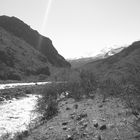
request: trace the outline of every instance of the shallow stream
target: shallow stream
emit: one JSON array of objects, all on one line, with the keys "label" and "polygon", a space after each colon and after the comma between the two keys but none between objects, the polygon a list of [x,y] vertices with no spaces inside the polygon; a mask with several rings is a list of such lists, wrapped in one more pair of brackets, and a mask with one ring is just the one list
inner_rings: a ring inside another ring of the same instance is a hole
[{"label": "shallow stream", "polygon": [[31,120],[36,118],[38,114],[33,111],[37,101],[38,96],[36,95],[28,95],[27,97],[23,97],[20,99],[14,99],[9,101],[5,101],[0,104],[0,136],[6,133],[13,133],[26,130],[27,126],[30,122]]}]

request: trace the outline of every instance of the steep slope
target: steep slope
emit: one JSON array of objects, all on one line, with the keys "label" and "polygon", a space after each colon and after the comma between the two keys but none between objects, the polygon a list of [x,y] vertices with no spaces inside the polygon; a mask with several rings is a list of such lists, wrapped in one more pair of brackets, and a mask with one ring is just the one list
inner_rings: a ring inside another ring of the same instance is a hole
[{"label": "steep slope", "polygon": [[89,63],[80,68],[84,69],[89,70],[90,70],[97,74],[102,78],[109,77],[117,79],[124,77],[130,77],[128,76],[133,74],[137,75],[140,71],[140,41],[139,41],[132,43],[130,46],[124,49],[120,52],[114,55],[104,59],[98,60],[94,62]]},{"label": "steep slope", "polygon": [[48,75],[50,75],[49,68],[50,65],[48,61],[40,52],[35,49],[30,45],[23,40],[11,34],[5,30],[1,27],[0,28],[0,79],[3,80],[9,79],[16,80],[20,80],[26,76],[43,74]]},{"label": "steep slope", "polygon": [[9,32],[10,32],[16,36],[23,39],[25,41],[33,47],[38,50],[43,54],[45,55],[45,56],[52,65],[59,67],[70,67],[70,65],[57,51],[52,44],[52,41],[48,38],[41,35],[36,31],[30,28],[30,26],[29,26],[22,21],[15,17],[1,16],[0,17],[0,26],[2,27]]}]

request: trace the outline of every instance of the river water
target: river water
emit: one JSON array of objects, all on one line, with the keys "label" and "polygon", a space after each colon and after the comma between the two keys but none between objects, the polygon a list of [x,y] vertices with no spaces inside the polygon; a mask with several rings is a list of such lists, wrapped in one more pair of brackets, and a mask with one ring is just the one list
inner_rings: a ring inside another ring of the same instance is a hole
[{"label": "river water", "polygon": [[[15,99],[13,98],[12,100],[0,102],[0,137],[5,134],[8,133],[14,134],[14,133],[26,130],[28,125],[30,124],[31,120],[33,120],[39,116],[39,114],[36,114],[38,113],[34,111],[37,100],[40,96],[38,95],[28,95],[25,97],[23,97],[19,99]],[[35,82],[30,83],[14,83],[4,84],[0,84],[0,90],[4,89],[8,89],[17,87],[34,86],[38,85],[51,84],[52,82]],[[61,82],[55,82],[58,83],[63,83]]]},{"label": "river water", "polygon": [[[21,97],[23,98],[17,99],[13,98],[12,100],[0,102],[0,137],[5,134],[8,133],[14,134],[14,133],[26,130],[27,128],[27,127],[31,121],[32,120],[36,118],[39,114],[36,114],[38,113],[34,111],[36,103],[37,103],[37,98],[38,100],[39,95],[28,95],[25,97]],[[52,82],[39,82],[35,83],[16,83],[4,84],[0,84],[0,90],[5,89],[18,87],[29,86],[33,86],[46,84],[50,84]]]},{"label": "river water", "polygon": [[[23,86],[21,87],[26,86],[30,86],[41,85],[50,84],[53,82],[32,82],[28,83],[14,83],[4,84],[0,84],[0,89],[5,89],[14,88],[19,86],[19,87]],[[59,82],[58,82],[56,83],[61,83]]]},{"label": "river water", "polygon": [[6,133],[13,133],[26,130],[27,126],[30,122],[32,120],[36,118],[38,114],[33,111],[37,101],[38,96],[36,95],[28,95],[27,97],[23,97],[20,99],[14,99],[10,101],[6,101],[1,104],[0,105],[0,136]]}]

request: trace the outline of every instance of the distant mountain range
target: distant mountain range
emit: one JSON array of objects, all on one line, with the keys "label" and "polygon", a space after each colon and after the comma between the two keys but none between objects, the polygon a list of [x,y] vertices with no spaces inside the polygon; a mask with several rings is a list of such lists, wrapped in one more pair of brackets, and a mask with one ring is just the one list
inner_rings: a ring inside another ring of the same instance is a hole
[{"label": "distant mountain range", "polygon": [[78,68],[88,63],[93,62],[97,60],[106,58],[120,52],[121,51],[126,47],[119,47],[117,48],[110,48],[109,50],[105,50],[99,54],[93,57],[86,57],[75,59],[68,60],[71,64],[73,68]]},{"label": "distant mountain range", "polygon": [[104,58],[106,58],[115,54],[119,53],[120,52],[125,48],[127,47],[119,47],[117,48],[109,48],[111,49],[103,54]]},{"label": "distant mountain range", "polygon": [[31,75],[37,75],[41,74],[48,75],[51,73],[49,69],[51,67],[69,67],[71,66],[57,51],[52,44],[52,41],[48,38],[41,35],[36,31],[32,29],[26,24],[22,21],[15,17],[1,16],[0,17],[0,79],[6,80],[7,79],[21,80],[23,76],[24,77]]}]

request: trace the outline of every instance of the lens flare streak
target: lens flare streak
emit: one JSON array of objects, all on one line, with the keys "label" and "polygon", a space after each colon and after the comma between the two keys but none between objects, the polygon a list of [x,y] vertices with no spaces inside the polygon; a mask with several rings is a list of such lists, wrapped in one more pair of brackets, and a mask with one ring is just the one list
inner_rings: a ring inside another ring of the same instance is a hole
[{"label": "lens flare streak", "polygon": [[50,11],[52,3],[53,0],[48,0],[48,3],[47,4],[45,13],[42,25],[41,30],[41,34],[44,34],[44,31],[47,25],[47,23]]}]

